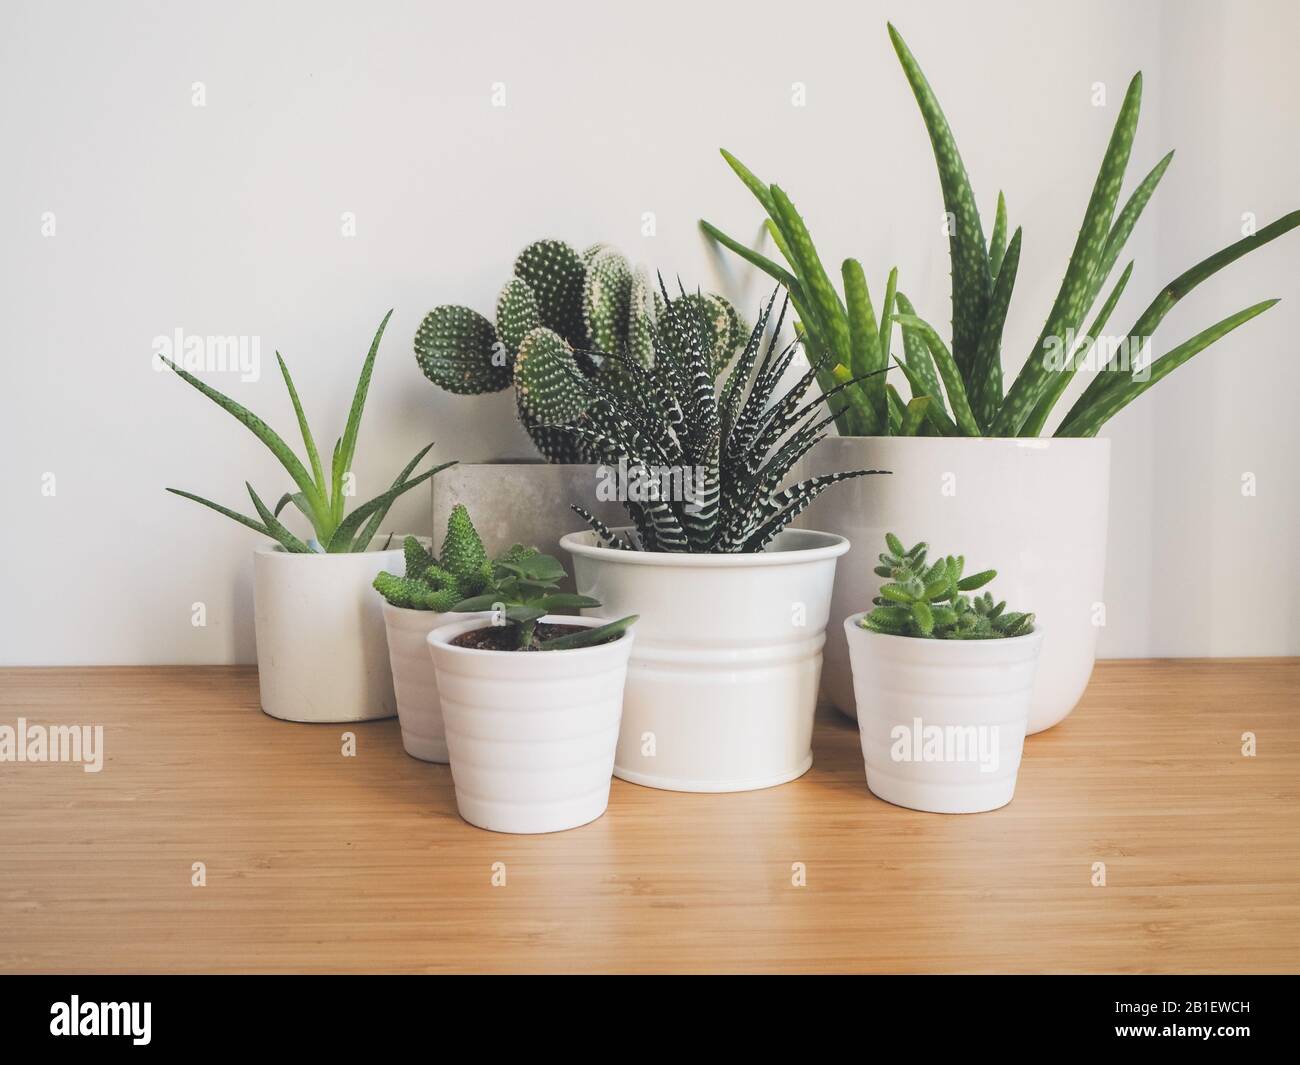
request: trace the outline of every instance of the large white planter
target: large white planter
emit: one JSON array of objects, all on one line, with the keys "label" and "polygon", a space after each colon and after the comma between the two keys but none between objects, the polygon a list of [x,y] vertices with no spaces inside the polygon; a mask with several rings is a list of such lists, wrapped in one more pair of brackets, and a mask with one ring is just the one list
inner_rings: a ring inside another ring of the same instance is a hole
[{"label": "large white planter", "polygon": [[[505,833],[544,833],[576,828],[600,817],[607,807],[632,631],[611,643],[571,650],[528,652],[491,651],[452,646],[451,640],[486,623],[482,616],[441,626],[429,633],[428,645],[435,666],[458,809],[463,819],[478,827]],[[594,627],[604,623],[603,619],[553,616],[542,621]]]},{"label": "large white planter", "polygon": [[1045,646],[1042,627],[1023,637],[983,640],[935,640],[881,634],[860,628],[861,612],[844,621],[857,698],[857,716],[869,790],[887,802],[917,810],[944,813],[971,813],[997,809],[1012,800],[1021,757],[1040,651]]},{"label": "large white planter", "polygon": [[560,544],[574,555],[577,592],[600,599],[602,614],[612,617],[638,613],[637,640],[631,657],[614,775],[638,784],[671,790],[706,792],[741,791],[774,786],[801,776],[812,765],[811,736],[836,560],[850,545],[841,537],[815,531],[786,530],[765,553],[712,555],[624,551],[597,546],[593,532],[567,534]]},{"label": "large white planter", "polygon": [[490,557],[496,558],[516,543],[536,546],[541,552],[558,557],[561,536],[585,524],[570,506],[577,503],[611,525],[626,520],[621,503],[596,498],[602,482],[599,465],[534,463],[458,463],[432,479],[433,529],[441,537],[451,511],[457,503],[465,504]]},{"label": "large white planter", "polygon": [[[837,620],[868,608],[882,580],[872,572],[884,547],[885,532],[895,532],[908,546],[925,539],[935,552],[965,555],[970,570],[996,569],[1000,574],[990,589],[1012,609],[1032,612],[1052,635],[1043,652],[1027,727],[1032,734],[1064,720],[1081,697],[1093,667],[1102,608],[1109,487],[1109,441],[1105,439],[979,439],[868,437],[830,438],[817,445],[796,471],[797,477],[857,468],[891,469],[892,476],[853,479],[821,495],[799,522],[846,536],[854,546],[839,568],[831,610]],[[853,685],[846,641],[837,623],[828,635],[823,688],[838,709],[854,716]]]},{"label": "large white planter", "polygon": [[[259,546],[254,555],[255,629],[262,709],[272,717],[299,722],[354,722],[394,716],[396,708],[380,598],[373,590],[372,581],[381,570],[403,572],[404,561],[399,536],[394,536],[395,549],[354,553],[322,554],[289,553],[276,545]],[[386,533],[375,539],[384,543]]]},{"label": "large white planter", "polygon": [[387,642],[403,745],[408,754],[420,760],[445,764],[449,761],[436,680],[436,673],[427,642],[428,633],[441,624],[469,620],[469,615],[400,608],[383,601],[382,610],[387,632]]}]

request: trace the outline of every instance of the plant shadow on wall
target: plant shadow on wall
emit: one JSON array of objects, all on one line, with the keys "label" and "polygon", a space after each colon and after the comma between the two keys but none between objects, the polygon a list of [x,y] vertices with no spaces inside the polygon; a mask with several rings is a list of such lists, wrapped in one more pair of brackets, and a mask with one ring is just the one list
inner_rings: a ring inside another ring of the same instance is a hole
[{"label": "plant shadow on wall", "polygon": [[1005,394],[1000,348],[1020,259],[1022,232],[1018,227],[1008,240],[1007,206],[999,193],[992,231],[986,242],[976,199],[951,130],[930,85],[894,26],[888,32],[916,99],[933,146],[948,222],[951,269],[952,331],[948,344],[897,287],[897,271],[891,271],[879,318],[875,314],[861,263],[847,258],[842,265],[843,296],[833,287],[802,219],[784,190],[759,179],[728,151],[721,153],[767,213],[766,229],[786,262],[784,267],[702,220],[704,232],[787,287],[799,317],[798,327],[812,354],[826,365],[819,378],[824,391],[890,364],[889,337],[896,321],[902,328],[904,357],[893,359],[907,381],[912,398],[905,400],[893,384],[869,377],[849,386],[837,421],[840,435],[1039,436],[1078,369],[1091,365],[1098,371],[1056,428],[1057,437],[1092,437],[1111,416],[1199,352],[1278,302],[1263,300],[1222,319],[1152,360],[1148,348],[1156,328],[1182,298],[1225,266],[1300,225],[1300,211],[1293,211],[1209,256],[1164,286],[1122,338],[1106,339],[1104,331],[1132,273],[1133,261],[1125,266],[1085,330],[1085,318],[1098,301],[1132,231],[1172,160],[1171,151],[1140,181],[1121,207],[1119,197],[1137,126],[1142,88],[1140,72],[1130,82],[1099,170],[1060,288],[1032,352]]},{"label": "plant shadow on wall", "polygon": [[[644,268],[633,269],[619,252],[599,243],[580,253],[562,241],[544,238],[529,245],[516,258],[513,274],[499,294],[494,323],[469,307],[440,305],[425,315],[414,340],[417,363],[431,382],[454,394],[469,395],[500,391],[514,385],[518,418],[540,453],[552,463],[584,463],[592,458],[584,442],[556,428],[584,417],[588,400],[583,383],[589,380],[628,403],[637,402],[628,365],[647,369],[653,360],[653,323],[667,312],[666,300],[653,293]],[[744,336],[745,328],[735,308],[720,295],[684,292],[680,298],[698,310],[707,328],[708,365],[714,378],[728,364]]]}]

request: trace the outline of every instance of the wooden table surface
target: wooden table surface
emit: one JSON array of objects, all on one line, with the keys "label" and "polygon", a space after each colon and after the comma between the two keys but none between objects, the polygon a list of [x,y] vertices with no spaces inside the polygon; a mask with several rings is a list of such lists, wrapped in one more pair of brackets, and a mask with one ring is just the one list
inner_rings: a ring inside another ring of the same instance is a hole
[{"label": "wooden table surface", "polygon": [[[0,671],[0,723],[103,724],[106,754],[99,774],[68,764],[0,764],[0,970],[27,972],[465,971],[1162,972],[1300,971],[1300,661],[1296,660],[1102,662],[1082,704],[1062,726],[1028,740],[1016,798],[1000,812],[963,816],[931,815],[890,807],[867,792],[855,726],[826,709],[818,719],[813,770],[796,782],[765,791],[724,795],[676,794],[614,781],[608,814],[593,824],[557,836],[513,837],[477,830],[458,819],[449,771],[405,756],[395,720],[355,725],[356,757],[342,756],[344,726],[282,723],[259,712],[255,671],[246,668],[22,669]],[[195,862],[205,863],[206,886],[192,886]],[[1241,753],[1246,731],[1256,736],[1256,756]]]}]

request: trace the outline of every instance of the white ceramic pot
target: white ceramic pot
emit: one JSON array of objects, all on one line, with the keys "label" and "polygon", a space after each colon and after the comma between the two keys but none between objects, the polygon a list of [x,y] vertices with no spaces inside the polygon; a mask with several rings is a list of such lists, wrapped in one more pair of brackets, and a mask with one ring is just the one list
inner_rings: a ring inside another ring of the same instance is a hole
[{"label": "white ceramic pot", "polygon": [[[1093,669],[1103,599],[1109,488],[1109,439],[1010,439],[853,437],[824,439],[803,461],[797,476],[860,468],[891,469],[892,476],[853,479],[825,492],[799,522],[846,536],[854,546],[839,568],[831,610],[836,619],[868,608],[882,580],[872,572],[884,547],[885,532],[895,532],[908,546],[925,539],[935,552],[966,555],[968,570],[997,569],[999,576],[989,589],[1011,609],[1033,612],[1052,635],[1042,655],[1028,726],[1032,734],[1062,721],[1079,701]],[[851,671],[844,634],[837,625],[828,635],[823,685],[826,696],[851,717],[854,705]]]},{"label": "white ceramic pot", "polygon": [[448,763],[448,754],[436,680],[436,673],[427,642],[428,633],[441,624],[469,620],[470,616],[396,607],[383,600],[382,605],[397,708],[404,749],[412,757],[429,762]]},{"label": "white ceramic pot", "polygon": [[[254,555],[255,629],[262,709],[272,717],[301,722],[354,722],[394,716],[396,708],[380,598],[372,588],[373,579],[383,569],[403,573],[404,560],[400,536],[393,536],[397,548],[356,553],[318,554],[289,553],[276,545],[259,546]],[[375,538],[384,543],[386,533]]]},{"label": "white ceramic pot", "polygon": [[597,546],[593,532],[568,534],[560,544],[574,555],[577,592],[600,599],[602,613],[612,617],[638,613],[637,642],[631,657],[614,775],[634,783],[671,790],[713,792],[750,790],[778,785],[802,775],[812,765],[811,736],[836,559],[849,549],[845,538],[815,531],[785,530],[766,552],[751,554],[699,554],[621,551]]},{"label": "white ceramic pot", "polygon": [[[488,622],[480,617],[439,626],[427,636],[435,667],[458,809],[465,821],[482,828],[505,833],[544,833],[576,828],[600,817],[607,807],[632,631],[615,641],[589,648],[535,652],[490,651],[453,646],[451,640]],[[603,619],[553,616],[542,621],[591,627],[606,623]]]},{"label": "white ceramic pot", "polygon": [[490,557],[496,558],[517,542],[535,546],[542,552],[559,557],[559,539],[569,531],[583,526],[583,520],[571,510],[571,504],[579,504],[602,520],[615,525],[625,520],[625,513],[620,502],[597,499],[597,488],[603,483],[599,466],[582,464],[567,465],[538,462],[521,463],[458,463],[432,479],[433,529],[440,539],[452,509],[457,503],[465,504]]},{"label": "white ceramic pot", "polygon": [[929,812],[970,813],[994,810],[1012,801],[1044,632],[1040,626],[1024,637],[983,640],[936,640],[887,635],[860,628],[861,612],[844,621],[857,700],[857,714],[869,790],[882,799],[896,805]]}]

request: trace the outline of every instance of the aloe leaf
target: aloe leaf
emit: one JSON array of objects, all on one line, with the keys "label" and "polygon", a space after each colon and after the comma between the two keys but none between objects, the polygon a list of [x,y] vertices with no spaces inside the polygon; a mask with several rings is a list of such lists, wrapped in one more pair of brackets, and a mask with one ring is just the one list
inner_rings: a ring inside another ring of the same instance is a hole
[{"label": "aloe leaf", "polygon": [[946,210],[952,222],[949,238],[952,269],[953,357],[964,378],[971,370],[992,286],[990,267],[979,213],[966,171],[950,128],[936,97],[915,59],[892,23],[888,30],[896,52],[919,107],[933,147]]},{"label": "aloe leaf", "polygon": [[540,650],[545,651],[563,650],[580,648],[609,640],[621,635],[639,619],[639,614],[630,616],[598,627],[585,629],[581,632],[558,637],[540,643]]},{"label": "aloe leaf", "polygon": [[207,385],[166,358],[160,356],[161,360],[172,369],[184,380],[229,413],[249,429],[277,458],[302,490],[312,508],[312,513],[308,515],[314,526],[318,526],[318,519],[329,513],[326,502],[313,483],[310,473],[285,442],[271,427],[239,403]]},{"label": "aloe leaf", "polygon": [[1267,310],[1277,303],[1278,299],[1269,299],[1256,304],[1226,318],[1172,349],[1151,364],[1145,380],[1137,380],[1133,373],[1125,375],[1123,380],[1086,406],[1057,432],[1056,436],[1092,437],[1107,420],[1134,399],[1198,353],[1241,325]]},{"label": "aloe leaf", "polygon": [[996,281],[1001,269],[1007,248],[1007,235],[1008,221],[1005,200],[1003,192],[999,191],[995,214],[995,220],[989,243],[989,268],[992,279]]},{"label": "aloe leaf", "polygon": [[958,428],[967,436],[980,436],[980,431],[970,408],[964,385],[952,354],[932,326],[923,320],[912,315],[894,315],[903,326],[917,329],[926,341],[944,386]]},{"label": "aloe leaf", "polygon": [[342,480],[344,473],[349,470],[355,455],[358,432],[373,372],[373,368],[383,334],[393,312],[391,308],[384,317],[375,335],[363,365],[354,395],[341,445],[335,455],[332,473],[333,487],[332,509],[336,521],[341,518],[343,509]]},{"label": "aloe leaf", "polygon": [[166,488],[167,492],[195,501],[212,510],[253,530],[269,537],[271,534],[265,525],[252,518],[234,511],[205,498],[183,490],[172,488]]},{"label": "aloe leaf", "polygon": [[361,526],[375,511],[388,506],[398,497],[455,463],[451,461],[437,466],[416,477],[391,488],[351,511],[337,526],[329,542],[324,545],[326,550],[332,553],[348,552],[353,537]]},{"label": "aloe leaf", "polygon": [[[880,346],[879,334],[864,272],[860,263],[853,259],[845,259],[841,268],[850,337],[850,368],[854,376],[862,376],[880,368],[879,356]],[[884,376],[879,375],[862,382],[862,389],[869,403],[869,420],[873,425],[873,435],[881,432],[887,416]]]},{"label": "aloe leaf", "polygon": [[899,436],[916,436],[925,421],[927,413],[932,401],[931,396],[925,395],[913,398],[907,403],[899,432]]},{"label": "aloe leaf", "polygon": [[1140,111],[1142,77],[1139,71],[1130,82],[1093,187],[1081,228],[1053,307],[1034,347],[1001,406],[991,427],[991,436],[1017,436],[1049,384],[1052,371],[1047,365],[1044,350],[1047,339],[1064,337],[1077,328],[1087,308],[1093,277],[1106,252],[1116,205],[1130,153]]},{"label": "aloe leaf", "polygon": [[880,354],[873,368],[880,368],[889,366],[894,313],[897,295],[898,269],[893,267],[888,276],[885,296],[880,318]]},{"label": "aloe leaf", "polygon": [[775,214],[770,190],[767,184],[763,182],[732,154],[725,149],[720,149],[720,153],[732,169],[765,209],[770,216]]},{"label": "aloe leaf", "polygon": [[245,482],[250,497],[269,534],[274,538],[288,551],[292,553],[312,553],[310,547],[301,540],[279,521],[257,494],[249,483]]},{"label": "aloe leaf", "polygon": [[1001,358],[1002,336],[1018,269],[1021,248],[1022,230],[1018,226],[1000,259],[992,294],[982,328],[972,373],[971,406],[977,422],[986,429],[992,423],[1003,397]]},{"label": "aloe leaf", "polygon": [[935,391],[929,391],[930,384],[916,375],[914,367],[895,358],[895,361],[906,377],[913,392],[913,402],[919,398],[925,398],[930,401],[925,411],[927,420],[940,436],[957,436],[961,434],[957,426],[951,419],[943,405],[943,399],[936,379],[933,384]]},{"label": "aloe leaf", "polygon": [[824,344],[830,344],[833,354],[843,362],[850,350],[849,329],[845,310],[825,271],[803,220],[786,194],[778,186],[772,185],[771,192],[776,212],[775,217],[793,255],[799,276],[809,298],[811,308],[817,316],[824,331]]},{"label": "aloe leaf", "polygon": [[[917,330],[904,326],[902,330],[907,367],[912,372],[906,374],[913,385],[913,395],[925,394],[930,395],[941,410],[946,412],[935,366],[924,338]],[[896,297],[896,304],[899,312],[904,315],[916,316],[916,310],[906,295],[900,291]],[[913,381],[913,375],[923,383],[919,391]],[[900,317],[897,313],[893,316],[895,321]]]},{"label": "aloe leaf", "polygon": [[[378,531],[390,508],[391,504],[375,511],[348,549],[353,552],[364,552]],[[403,483],[433,446],[432,442],[419,451],[403,468],[394,480],[391,487],[395,488]]]},{"label": "aloe leaf", "polygon": [[279,366],[293,405],[309,460],[315,484],[322,495],[328,491],[316,445],[297,392],[286,364],[278,350],[276,356]]},{"label": "aloe leaf", "polygon": [[[1230,244],[1193,266],[1163,288],[1142,314],[1128,335],[1129,346],[1145,344],[1165,317],[1181,299],[1201,283],[1228,265],[1259,247],[1274,240],[1300,225],[1300,209],[1289,213],[1259,229],[1256,233]],[[1125,375],[1119,371],[1117,355],[1096,376],[1062,421],[1063,425],[1073,421],[1078,413],[1091,404],[1113,384],[1122,384]]]},{"label": "aloe leaf", "polygon": [[1048,417],[1069,384],[1082,361],[1094,348],[1130,278],[1135,263],[1131,259],[1117,281],[1077,349],[1071,353],[1068,365],[1059,372],[1025,424],[1024,435],[1035,436],[1041,433]]},{"label": "aloe leaf", "polygon": [[734,253],[772,278],[792,292],[798,287],[798,281],[791,273],[772,260],[731,237],[707,221],[700,220],[700,227],[707,235]]},{"label": "aloe leaf", "polygon": [[885,386],[886,400],[886,420],[888,427],[889,435],[901,435],[901,429],[906,407],[905,402],[893,384],[889,383]]}]

